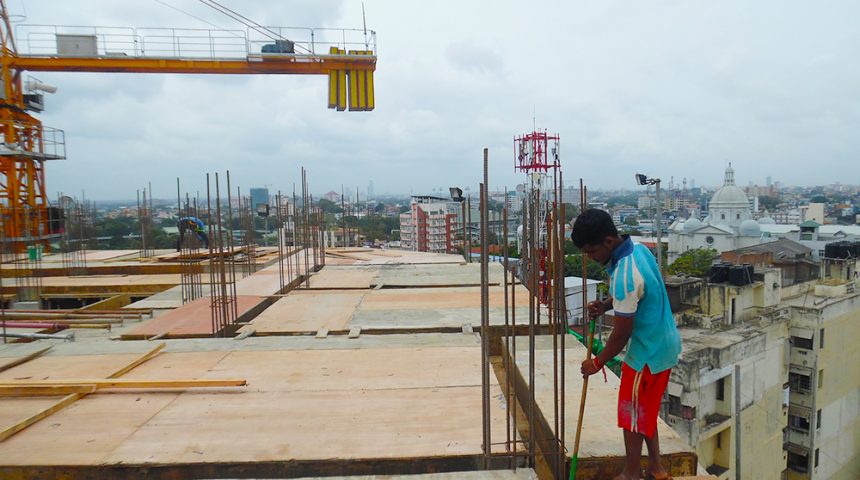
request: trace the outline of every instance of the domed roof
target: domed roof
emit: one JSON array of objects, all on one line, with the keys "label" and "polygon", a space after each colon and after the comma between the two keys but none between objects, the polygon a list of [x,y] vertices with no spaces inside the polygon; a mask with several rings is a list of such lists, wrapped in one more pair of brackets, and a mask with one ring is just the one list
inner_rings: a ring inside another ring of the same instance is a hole
[{"label": "domed roof", "polygon": [[740,188],[736,186],[734,178],[734,171],[730,163],[725,173],[724,185],[715,192],[710,202],[709,209],[720,208],[744,207],[744,205],[748,205],[749,200],[745,192]]},{"label": "domed roof", "polygon": [[683,223],[683,231],[688,233],[699,229],[705,225],[700,221],[694,217],[691,217]]},{"label": "domed roof", "polygon": [[764,216],[759,219],[758,222],[761,225],[770,225],[775,224],[775,220],[772,218],[768,216]]},{"label": "domed roof", "polygon": [[749,201],[747,196],[743,190],[734,185],[725,185],[717,190],[712,197],[709,208],[733,207],[749,205]]},{"label": "domed roof", "polygon": [[761,233],[761,229],[757,221],[750,219],[742,221],[738,228],[739,234],[742,236],[759,236]]}]

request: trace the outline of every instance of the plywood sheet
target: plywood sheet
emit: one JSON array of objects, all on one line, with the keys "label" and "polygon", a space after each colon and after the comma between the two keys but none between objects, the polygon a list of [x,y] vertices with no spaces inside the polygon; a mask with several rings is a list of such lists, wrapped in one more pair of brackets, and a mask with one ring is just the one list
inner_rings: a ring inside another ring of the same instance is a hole
[{"label": "plywood sheet", "polygon": [[310,282],[310,288],[315,289],[366,289],[375,284],[375,279],[378,273],[378,268],[359,267],[341,268],[326,265],[322,270],[311,277]]},{"label": "plywood sheet", "polygon": [[[379,458],[401,458],[477,454],[481,451],[481,387],[453,387],[449,388],[343,391],[306,391],[269,393],[257,392],[206,394],[183,394],[133,433],[104,460],[109,463],[178,462],[205,462],[259,460]],[[503,440],[505,424],[503,407],[493,404],[492,416],[496,442]]]},{"label": "plywood sheet", "polygon": [[313,290],[294,290],[284,297],[277,301],[253,319],[250,326],[241,328],[241,332],[249,328],[256,330],[258,334],[286,332],[307,332],[316,331],[322,328],[332,331],[344,330],[355,310],[366,294],[367,290],[345,290],[341,291]]},{"label": "plywood sheet", "polygon": [[[156,378],[248,376],[249,386],[239,389],[207,389],[179,393],[126,391],[91,395],[0,444],[2,465],[107,465],[118,464],[228,462],[351,459],[431,458],[481,454],[481,395],[478,345],[469,347],[391,348],[358,350],[258,351],[162,353],[126,375],[130,378]],[[129,355],[59,357],[72,366],[65,374],[78,375],[96,365],[126,363]],[[491,419],[495,443],[504,440],[504,404],[491,402]],[[495,384],[490,387],[493,398],[500,398],[501,390]]]},{"label": "plywood sheet", "polygon": [[[481,307],[480,287],[442,287],[444,288],[383,289],[372,291],[362,303],[361,310],[386,310]],[[500,286],[493,286],[489,288],[490,298],[490,305],[499,306],[504,306],[504,289]],[[524,287],[516,285],[516,305],[528,305],[528,292]],[[507,293],[510,299],[510,287]]]},{"label": "plywood sheet", "polygon": [[[164,333],[171,337],[191,337],[212,334],[211,309],[211,297],[202,297],[155,318],[145,321],[141,325],[123,334],[123,338],[146,338]],[[264,302],[267,298],[255,296],[236,296],[237,313],[240,316]]]}]

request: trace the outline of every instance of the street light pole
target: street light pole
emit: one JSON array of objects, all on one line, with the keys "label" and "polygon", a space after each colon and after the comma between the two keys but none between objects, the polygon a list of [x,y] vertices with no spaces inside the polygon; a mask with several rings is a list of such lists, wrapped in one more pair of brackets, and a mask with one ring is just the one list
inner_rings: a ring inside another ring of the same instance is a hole
[{"label": "street light pole", "polygon": [[655,179],[655,200],[657,204],[656,207],[656,226],[655,224],[657,245],[656,248],[656,257],[659,271],[660,271],[662,277],[663,271],[661,232],[662,208],[660,197],[660,179]]},{"label": "street light pole", "polygon": [[660,184],[661,180],[658,178],[649,178],[643,174],[636,174],[635,176],[636,180],[639,185],[655,185],[656,216],[654,225],[656,237],[656,258],[661,277],[663,273],[661,230],[662,206],[660,200]]}]

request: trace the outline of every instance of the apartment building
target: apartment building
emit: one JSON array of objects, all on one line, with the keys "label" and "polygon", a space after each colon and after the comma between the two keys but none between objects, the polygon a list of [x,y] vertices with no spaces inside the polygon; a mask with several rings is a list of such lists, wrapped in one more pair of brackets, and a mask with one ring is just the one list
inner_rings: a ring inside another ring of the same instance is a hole
[{"label": "apartment building", "polygon": [[450,253],[454,251],[452,244],[452,233],[455,227],[456,218],[459,208],[457,204],[443,198],[430,196],[413,196],[410,205],[410,211],[400,215],[400,224],[401,248],[405,250],[440,253]]}]

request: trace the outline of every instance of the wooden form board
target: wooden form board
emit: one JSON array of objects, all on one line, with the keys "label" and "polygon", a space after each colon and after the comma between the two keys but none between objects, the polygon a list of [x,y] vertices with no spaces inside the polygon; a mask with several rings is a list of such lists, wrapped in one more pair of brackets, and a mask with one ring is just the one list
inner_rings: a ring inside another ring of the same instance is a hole
[{"label": "wooden form board", "polygon": [[327,265],[319,272],[310,278],[310,289],[370,289],[375,283],[375,279],[378,273],[378,269],[370,267],[350,267],[346,268]]},{"label": "wooden form board", "polygon": [[254,318],[248,326],[242,327],[240,332],[250,328],[256,330],[258,335],[293,332],[315,332],[322,328],[332,331],[345,330],[354,312],[369,290],[360,290],[325,291],[319,290],[295,290],[270,306]]},{"label": "wooden form board", "polygon": [[[140,325],[122,335],[122,339],[145,339],[166,333],[165,338],[188,338],[209,336],[213,334],[212,329],[210,301],[212,297],[202,297],[157,317],[145,321]],[[251,296],[237,296],[236,300],[238,316],[241,316],[259,307],[262,303],[267,301],[267,297]]]},{"label": "wooden form board", "polygon": [[[428,309],[437,308],[479,308],[481,304],[480,287],[444,287],[440,288],[428,288],[382,289],[371,292],[363,302],[361,306],[362,310]],[[500,286],[491,286],[489,290],[491,306],[504,306],[504,289]],[[522,285],[516,285],[516,304],[521,306],[528,305],[528,292]],[[507,292],[510,298],[510,286]]]},{"label": "wooden form board", "polygon": [[[0,472],[19,473],[50,466],[85,466],[108,477],[110,467],[125,468],[130,465],[198,465],[202,462],[221,464],[268,462],[302,462],[305,473],[330,472],[330,464],[342,461],[349,465],[383,465],[387,461],[469,461],[473,466],[481,451],[481,411],[479,347],[388,348],[376,349],[163,353],[129,373],[125,378],[188,377],[219,378],[249,373],[248,386],[242,392],[118,393],[91,395],[0,444]],[[505,421],[503,403],[492,402],[493,442],[503,441]],[[99,364],[86,356],[64,358],[78,371]],[[498,399],[502,391],[493,384],[491,394]],[[122,363],[105,357],[99,356],[101,362]]]}]

